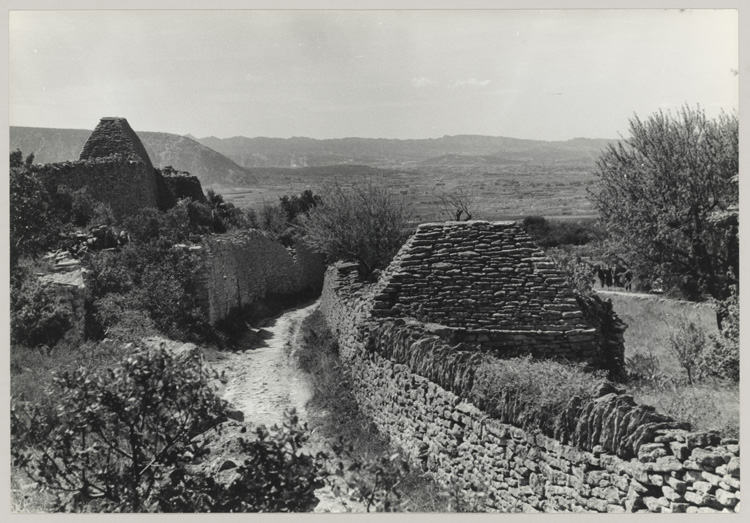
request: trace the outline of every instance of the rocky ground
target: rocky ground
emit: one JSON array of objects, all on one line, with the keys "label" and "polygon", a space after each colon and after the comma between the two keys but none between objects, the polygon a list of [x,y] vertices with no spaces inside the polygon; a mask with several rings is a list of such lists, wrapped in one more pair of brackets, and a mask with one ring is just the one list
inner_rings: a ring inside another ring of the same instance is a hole
[{"label": "rocky ground", "polygon": [[[264,327],[249,334],[237,352],[220,354],[210,365],[223,377],[221,394],[244,418],[242,422],[231,420],[222,424],[221,431],[211,431],[201,436],[211,447],[211,458],[202,466],[231,480],[231,469],[218,472],[239,455],[238,436],[248,437],[253,427],[263,424],[269,427],[283,422],[285,414],[289,409],[294,409],[302,422],[306,422],[306,405],[312,394],[308,376],[294,365],[294,354],[297,347],[297,339],[302,321],[317,308],[317,303],[290,310],[270,320]],[[315,493],[321,501],[314,512],[363,512],[365,507],[357,503],[334,495],[327,486]],[[306,450],[313,454],[326,449],[326,441],[313,431]]]}]

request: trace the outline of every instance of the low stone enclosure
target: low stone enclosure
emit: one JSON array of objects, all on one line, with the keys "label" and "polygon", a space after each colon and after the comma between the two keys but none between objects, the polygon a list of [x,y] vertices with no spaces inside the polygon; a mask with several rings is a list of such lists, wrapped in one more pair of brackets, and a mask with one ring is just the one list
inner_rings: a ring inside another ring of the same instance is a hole
[{"label": "low stone enclosure", "polygon": [[[569,358],[612,370],[620,357],[607,357],[605,352],[621,350],[622,324],[602,325],[603,314],[580,300],[577,307],[558,309],[551,304],[577,305],[554,269],[515,224],[460,223],[421,225],[376,284],[361,284],[354,267],[342,264],[330,268],[326,274],[320,308],[339,345],[339,355],[351,377],[352,390],[362,410],[416,464],[445,485],[458,484],[468,499],[483,491],[486,510],[512,512],[739,512],[739,448],[737,440],[722,440],[716,433],[690,432],[689,427],[636,402],[613,386],[602,387],[594,400],[572,399],[553,428],[525,431],[493,416],[490,401],[472,393],[477,368],[486,362],[524,354],[551,356],[558,348]],[[500,299],[506,296],[521,313],[516,330],[511,324],[512,308]],[[535,320],[544,325],[540,339],[535,339]],[[460,247],[459,232],[469,239],[469,248]],[[462,314],[449,318],[448,303]],[[491,236],[501,249],[491,253]],[[582,312],[565,316],[545,312]],[[575,348],[579,335],[586,349]],[[493,316],[498,323],[480,323]],[[459,289],[459,281],[473,290]],[[466,271],[463,260],[471,260]],[[426,279],[433,287],[421,285]]]}]

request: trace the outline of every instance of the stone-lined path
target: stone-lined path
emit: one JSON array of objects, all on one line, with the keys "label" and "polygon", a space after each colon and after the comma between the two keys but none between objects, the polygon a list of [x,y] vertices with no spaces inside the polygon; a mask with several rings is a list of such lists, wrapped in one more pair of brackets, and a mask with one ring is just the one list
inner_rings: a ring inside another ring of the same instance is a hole
[{"label": "stone-lined path", "polygon": [[287,311],[271,320],[269,324],[260,331],[268,337],[257,347],[230,354],[224,359],[213,364],[219,372],[223,371],[228,379],[223,396],[234,408],[243,412],[245,420],[256,425],[264,424],[269,427],[283,422],[285,411],[293,407],[304,421],[305,405],[311,396],[306,375],[291,362],[292,344],[303,320],[317,307],[316,303]]},{"label": "stone-lined path", "polygon": [[[226,358],[212,363],[212,367],[220,373],[224,373],[227,380],[222,395],[233,407],[243,413],[245,421],[255,425],[263,424],[269,427],[283,422],[285,413],[290,408],[295,408],[301,422],[306,422],[306,404],[313,394],[308,375],[299,369],[294,362],[294,357],[299,331],[304,319],[318,308],[318,301],[311,304],[288,310],[270,321],[258,333],[266,339],[260,342],[248,342],[251,348],[228,354]],[[358,503],[335,495],[328,486],[315,492],[320,501],[313,512],[324,513],[365,512],[365,507]],[[307,452],[314,453],[325,449],[326,441],[314,431],[306,446]]]}]

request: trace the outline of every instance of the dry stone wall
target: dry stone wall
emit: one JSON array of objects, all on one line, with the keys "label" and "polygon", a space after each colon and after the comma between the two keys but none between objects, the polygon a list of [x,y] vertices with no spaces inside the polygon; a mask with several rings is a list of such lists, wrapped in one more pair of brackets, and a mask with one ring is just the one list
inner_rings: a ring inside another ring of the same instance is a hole
[{"label": "dry stone wall", "polygon": [[485,510],[512,512],[734,512],[740,509],[739,448],[736,440],[722,440],[714,433],[691,433],[686,424],[677,423],[648,408],[637,406],[628,395],[604,391],[601,397],[583,406],[571,422],[573,428],[561,437],[551,437],[538,431],[525,431],[490,416],[470,398],[472,361],[483,356],[475,351],[463,351],[464,343],[452,345],[439,335],[441,327],[401,318],[385,319],[371,316],[375,290],[357,282],[348,268],[341,266],[328,269],[320,303],[321,310],[339,342],[339,354],[350,376],[353,391],[362,411],[417,464],[445,485],[458,484],[464,498],[471,499],[483,492]]},{"label": "dry stone wall", "polygon": [[226,318],[232,310],[239,309],[263,299],[275,296],[289,296],[321,288],[325,270],[323,257],[299,245],[294,252],[259,231],[251,230],[219,235],[212,235],[205,238],[203,243],[206,267],[203,283],[203,306],[211,323]]},{"label": "dry stone wall", "polygon": [[202,185],[196,176],[186,175],[172,175],[170,176],[163,176],[164,181],[169,190],[176,200],[188,198],[201,203],[208,203],[207,199],[202,189]]},{"label": "dry stone wall", "polygon": [[46,164],[39,167],[39,171],[42,176],[51,177],[58,186],[65,186],[72,190],[76,190],[86,187],[92,197],[97,200],[109,204],[117,217],[127,216],[145,207],[157,207],[157,184],[153,168],[138,160],[128,160],[119,156],[104,157],[82,161]]}]

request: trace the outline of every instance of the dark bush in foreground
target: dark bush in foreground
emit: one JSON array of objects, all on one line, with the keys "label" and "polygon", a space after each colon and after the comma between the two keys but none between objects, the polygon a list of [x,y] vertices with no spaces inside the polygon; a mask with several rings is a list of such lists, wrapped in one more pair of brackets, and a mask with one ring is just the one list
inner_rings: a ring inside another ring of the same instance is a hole
[{"label": "dark bush in foreground", "polygon": [[17,268],[16,273],[10,294],[11,300],[11,342],[34,347],[45,345],[51,347],[61,340],[72,325],[72,320],[70,312],[63,304],[59,296],[55,294],[53,290],[43,285],[33,273],[33,267],[29,274],[17,274],[21,272],[28,272],[21,268]]},{"label": "dark bush in foreground", "polygon": [[14,404],[11,412],[12,464],[23,469],[40,485],[59,494],[55,509],[63,511],[146,511],[154,509],[154,496],[169,470],[179,470],[187,464],[188,451],[193,451],[190,439],[224,417],[224,404],[210,388],[208,371],[199,363],[198,354],[179,359],[165,349],[136,351],[117,367],[95,375],[83,368],[55,377],[59,407],[55,413],[43,413],[36,405],[25,403]]}]

